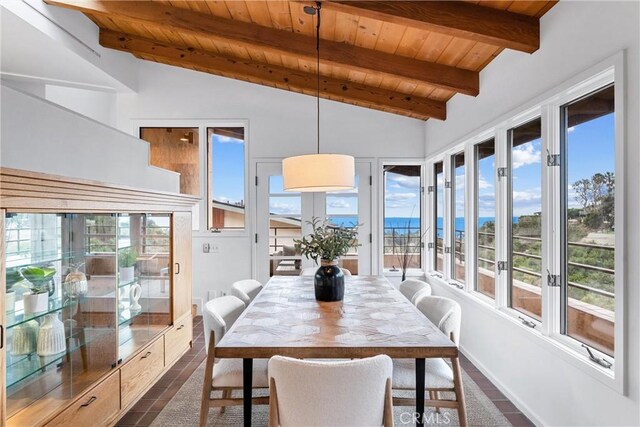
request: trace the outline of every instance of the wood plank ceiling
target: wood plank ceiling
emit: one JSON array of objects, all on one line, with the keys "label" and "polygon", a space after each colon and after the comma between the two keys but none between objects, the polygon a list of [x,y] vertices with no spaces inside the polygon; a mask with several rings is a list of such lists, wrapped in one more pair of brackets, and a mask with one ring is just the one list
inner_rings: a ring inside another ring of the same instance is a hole
[{"label": "wood plank ceiling", "polygon": [[[463,96],[476,96],[479,92],[479,72],[505,48],[531,53],[539,48],[539,18],[554,5],[557,1],[323,1],[321,29],[321,97],[425,120],[446,118],[446,102],[458,92]],[[131,53],[138,58],[316,96],[315,19],[303,12],[303,7],[315,3],[299,1],[135,1],[45,0],[48,4],[81,11],[100,27],[100,42],[103,46]]]}]

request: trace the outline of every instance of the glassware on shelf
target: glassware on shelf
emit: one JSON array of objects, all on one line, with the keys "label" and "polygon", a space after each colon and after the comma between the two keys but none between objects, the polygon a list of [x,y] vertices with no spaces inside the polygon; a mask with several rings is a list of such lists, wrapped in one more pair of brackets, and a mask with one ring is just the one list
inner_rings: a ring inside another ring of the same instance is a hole
[{"label": "glassware on shelf", "polygon": [[84,273],[79,270],[85,263],[82,263],[78,265],[72,264],[70,266],[72,272],[68,273],[62,285],[63,292],[69,297],[74,298],[86,295],[88,291],[88,284],[87,277]]}]

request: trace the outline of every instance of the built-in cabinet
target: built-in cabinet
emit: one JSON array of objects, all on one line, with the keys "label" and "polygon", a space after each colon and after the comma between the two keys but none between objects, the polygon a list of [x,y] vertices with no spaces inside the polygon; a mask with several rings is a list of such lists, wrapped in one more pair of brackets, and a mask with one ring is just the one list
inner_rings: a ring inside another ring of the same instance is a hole
[{"label": "built-in cabinet", "polygon": [[0,361],[1,377],[1,420],[8,425],[106,425],[114,422],[144,394],[153,384],[190,346],[192,337],[191,292],[191,207],[196,201],[194,197],[146,191],[14,170],[0,169],[0,214],[1,282],[5,285],[0,297],[2,344]]}]

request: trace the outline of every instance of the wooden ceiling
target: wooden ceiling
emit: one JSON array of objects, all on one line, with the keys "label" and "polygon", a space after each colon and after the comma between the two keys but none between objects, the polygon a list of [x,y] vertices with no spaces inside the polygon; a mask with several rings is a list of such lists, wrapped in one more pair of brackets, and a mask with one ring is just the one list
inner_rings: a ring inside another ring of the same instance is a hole
[{"label": "wooden ceiling", "polygon": [[[446,102],[457,93],[475,97],[479,92],[479,72],[505,48],[531,53],[539,48],[539,18],[554,5],[557,1],[323,1],[321,24],[321,97],[421,119],[446,119]],[[316,3],[300,1],[140,1],[45,0],[49,4],[81,11],[100,27],[100,42],[103,46],[131,53],[141,59],[177,66],[310,95],[316,95],[316,77],[315,18],[304,13],[303,6]]]}]

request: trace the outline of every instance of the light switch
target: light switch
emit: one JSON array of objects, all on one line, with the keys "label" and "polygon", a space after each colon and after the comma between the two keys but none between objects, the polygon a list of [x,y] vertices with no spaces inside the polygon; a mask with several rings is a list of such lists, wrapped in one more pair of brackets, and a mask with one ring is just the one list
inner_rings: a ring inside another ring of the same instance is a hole
[{"label": "light switch", "polygon": [[210,251],[210,244],[208,243],[203,243],[203,252],[205,253],[209,253]]}]

